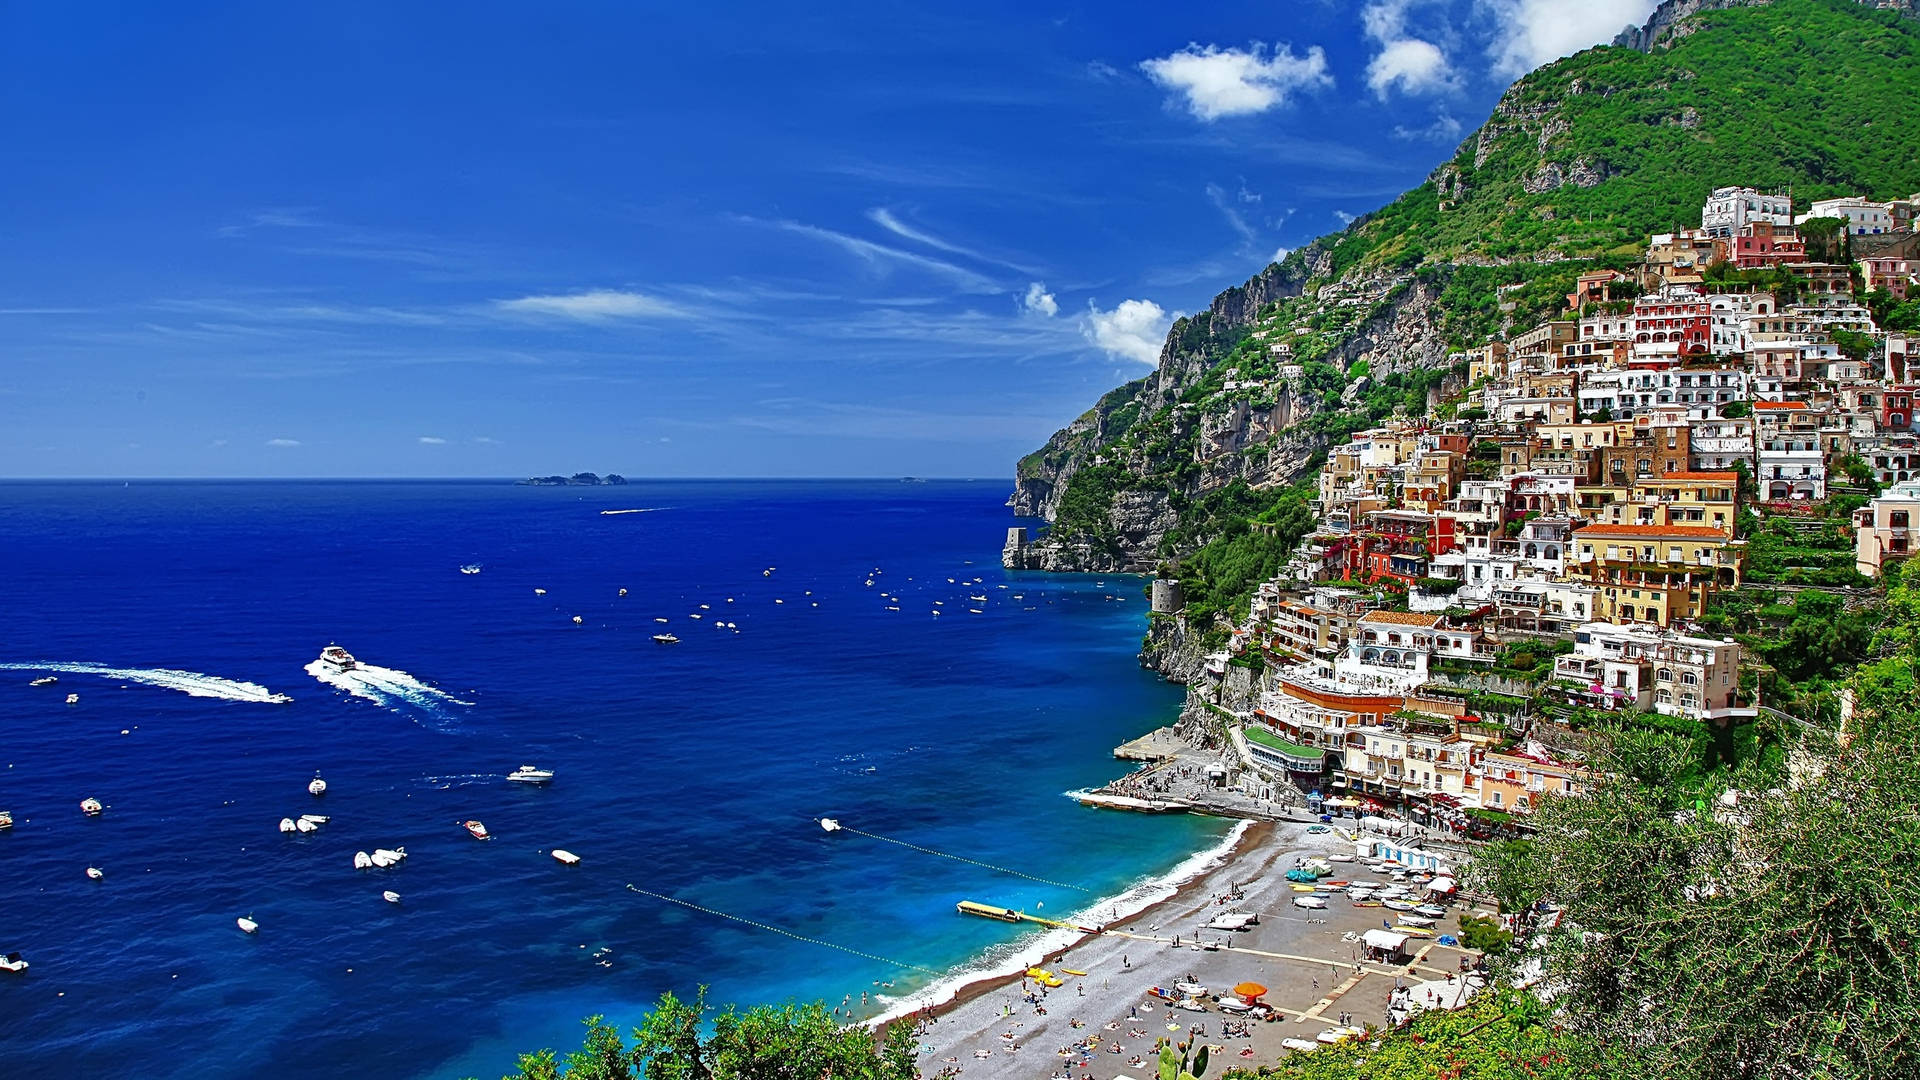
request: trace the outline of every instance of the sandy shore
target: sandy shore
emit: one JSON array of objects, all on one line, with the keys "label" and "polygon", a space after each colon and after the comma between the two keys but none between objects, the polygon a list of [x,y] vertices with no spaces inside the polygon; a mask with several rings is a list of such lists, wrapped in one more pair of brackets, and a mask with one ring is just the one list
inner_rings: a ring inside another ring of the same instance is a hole
[{"label": "sandy shore", "polygon": [[[1130,1080],[1151,1077],[1154,1040],[1195,1035],[1222,1048],[1222,1064],[1257,1065],[1284,1055],[1283,1038],[1313,1038],[1348,1013],[1360,1025],[1384,1023],[1388,995],[1397,983],[1415,984],[1457,970],[1463,950],[1428,945],[1409,966],[1362,963],[1358,947],[1341,935],[1381,927],[1394,913],[1378,907],[1361,908],[1336,895],[1326,910],[1297,909],[1284,874],[1298,856],[1353,853],[1353,844],[1338,833],[1308,834],[1302,824],[1255,822],[1223,863],[1185,883],[1170,897],[1050,955],[1042,965],[1067,981],[1030,1003],[1041,988],[1017,975],[975,981],[933,1012],[937,1019],[921,1026],[921,1066],[929,1076],[949,1067],[972,1079],[1060,1076]],[[1281,1014],[1273,1023],[1240,1020],[1210,1007],[1205,1013],[1173,1008],[1148,996],[1147,989],[1192,979],[1219,995],[1248,980],[1270,988],[1264,999]],[[1258,913],[1260,925],[1234,934],[1205,930],[1204,925],[1228,910]],[[1223,942],[1219,950],[1197,948],[1196,941]],[[1344,864],[1359,876],[1371,876],[1359,864]],[[1094,1040],[1089,1053],[1066,1051]],[[1224,902],[1238,888],[1240,900]]]}]

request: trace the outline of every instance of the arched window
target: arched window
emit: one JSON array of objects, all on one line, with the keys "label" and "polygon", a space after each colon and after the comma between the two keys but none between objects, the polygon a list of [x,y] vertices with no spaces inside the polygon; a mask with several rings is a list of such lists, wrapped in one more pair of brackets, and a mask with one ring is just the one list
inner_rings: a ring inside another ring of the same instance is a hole
[{"label": "arched window", "polygon": [[1671,682],[1673,679],[1672,669],[1662,668],[1657,671],[1656,676],[1657,680],[1661,682]]},{"label": "arched window", "polygon": [[1697,673],[1693,671],[1683,671],[1681,682],[1687,685],[1697,685],[1699,681]]},{"label": "arched window", "polygon": [[1656,691],[1656,699],[1660,704],[1672,704],[1672,693],[1668,690],[1663,688]]},{"label": "arched window", "polygon": [[1695,708],[1698,704],[1698,699],[1696,695],[1692,693],[1684,693],[1681,698],[1681,705],[1685,708]]}]

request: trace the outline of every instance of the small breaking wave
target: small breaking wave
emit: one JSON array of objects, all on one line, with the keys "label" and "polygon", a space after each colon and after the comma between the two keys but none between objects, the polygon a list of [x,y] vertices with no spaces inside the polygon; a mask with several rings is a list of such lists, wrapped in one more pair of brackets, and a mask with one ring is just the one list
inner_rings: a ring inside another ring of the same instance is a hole
[{"label": "small breaking wave", "polygon": [[256,703],[286,703],[293,700],[290,696],[274,692],[259,684],[201,673],[172,669],[143,669],[119,668],[90,662],[56,662],[52,663],[0,663],[0,670],[93,675],[108,679],[178,691],[196,697]]},{"label": "small breaking wave", "polygon": [[449,705],[469,706],[473,705],[426,683],[403,671],[362,663],[347,671],[341,671],[317,658],[303,669],[322,683],[386,708],[398,711],[421,710],[441,716]]}]

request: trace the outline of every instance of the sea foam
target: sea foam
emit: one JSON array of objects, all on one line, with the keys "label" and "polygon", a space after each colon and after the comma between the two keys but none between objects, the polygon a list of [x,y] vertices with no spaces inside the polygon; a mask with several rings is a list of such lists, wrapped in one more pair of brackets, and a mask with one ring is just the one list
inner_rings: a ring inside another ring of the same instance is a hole
[{"label": "sea foam", "polygon": [[437,688],[422,682],[409,673],[362,662],[350,670],[342,671],[317,658],[303,669],[322,683],[384,707],[398,711],[407,711],[408,707],[437,715],[442,714],[449,705],[470,706],[475,703],[461,700]]},{"label": "sea foam", "polygon": [[292,700],[288,695],[277,693],[259,684],[189,671],[159,668],[122,668],[87,662],[54,662],[50,663],[0,663],[0,670],[93,675],[117,681],[175,690],[196,697],[255,703],[286,703]]}]

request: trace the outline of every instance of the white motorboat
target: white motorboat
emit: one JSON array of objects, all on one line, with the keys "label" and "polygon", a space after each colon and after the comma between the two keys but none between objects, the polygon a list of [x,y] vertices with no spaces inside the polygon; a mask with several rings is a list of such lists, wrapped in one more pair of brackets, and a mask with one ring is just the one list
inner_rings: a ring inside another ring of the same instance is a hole
[{"label": "white motorboat", "polygon": [[75,705],[79,702],[79,695],[76,693],[70,693],[66,696],[65,703],[70,706]]},{"label": "white motorboat", "polygon": [[344,672],[354,670],[358,665],[357,660],[343,648],[337,645],[331,644],[322,650],[319,656],[319,660],[330,668],[337,672]]},{"label": "white motorboat", "polygon": [[575,865],[580,861],[580,857],[573,853],[564,849],[553,849],[550,854],[556,860],[565,865]]},{"label": "white motorboat", "polygon": [[829,833],[839,831],[842,827],[837,819],[829,818],[822,818],[818,820],[823,830]]},{"label": "white motorboat", "polygon": [[465,575],[476,575],[482,572],[482,566],[478,564],[467,564],[460,567],[460,572]]},{"label": "white motorboat", "polygon": [[656,617],[654,621],[657,623],[664,624],[670,621],[667,617]]},{"label": "white motorboat", "polygon": [[578,625],[583,624],[583,617],[575,615],[571,620],[573,624]]},{"label": "white motorboat", "polygon": [[671,633],[654,634],[652,640],[660,644],[671,644],[678,643],[680,639],[675,635]]},{"label": "white motorboat", "polygon": [[1414,910],[1422,915],[1437,918],[1445,916],[1449,911],[1445,906],[1430,904],[1418,904]]},{"label": "white motorboat", "polygon": [[522,765],[508,775],[507,779],[512,782],[539,785],[547,784],[553,780],[555,774],[550,770],[544,770],[531,765]]},{"label": "white motorboat", "polygon": [[242,917],[235,920],[239,929],[248,934],[253,934],[257,933],[258,927],[258,923],[248,917]]},{"label": "white motorboat", "polygon": [[491,839],[491,835],[482,822],[476,819],[470,819],[460,823],[475,839],[484,841]]},{"label": "white motorboat", "polygon": [[313,824],[317,826],[325,824],[331,819],[328,816],[315,814],[305,814],[300,816],[299,820]]},{"label": "white motorboat", "polygon": [[1325,857],[1332,862],[1343,863],[1351,863],[1355,861],[1355,857],[1351,854],[1341,853],[1334,853]]},{"label": "white motorboat", "polygon": [[968,599],[973,602],[980,603],[988,602],[988,597],[984,595],[970,595]]},{"label": "white motorboat", "polygon": [[88,867],[85,872],[87,877],[94,881],[99,881],[104,880],[104,872],[100,869],[96,867]]},{"label": "white motorboat", "polygon": [[397,904],[401,902],[401,896],[396,892],[390,891],[383,891],[382,896],[385,901],[393,904]]},{"label": "white motorboat", "polygon": [[279,823],[278,831],[282,833],[291,833],[295,832],[297,827],[295,821],[291,818],[282,818]]},{"label": "white motorboat", "polygon": [[10,811],[0,811],[0,830],[10,829],[14,824],[12,815]]},{"label": "white motorboat", "polygon": [[543,596],[547,594],[547,590],[543,588],[536,588],[533,590],[535,595],[539,596]]},{"label": "white motorboat", "polygon": [[59,680],[57,676],[45,676],[32,680],[29,684],[30,686],[39,687],[58,684]]},{"label": "white motorboat", "polygon": [[30,966],[28,962],[23,959],[21,954],[17,952],[8,952],[0,961],[0,970],[17,973],[25,972]]},{"label": "white motorboat", "polygon": [[370,855],[364,851],[360,851],[355,854],[353,858],[353,865],[356,870],[361,870],[373,867],[373,864]]},{"label": "white motorboat", "polygon": [[1189,997],[1205,997],[1208,993],[1208,988],[1201,984],[1189,982],[1178,982],[1174,984],[1174,989]]},{"label": "white motorboat", "polygon": [[310,795],[317,796],[321,796],[327,791],[327,785],[317,772],[315,778],[307,784],[307,789]]},{"label": "white motorboat", "polygon": [[89,797],[83,800],[80,804],[81,811],[87,816],[97,816],[103,812],[104,806],[98,799]]},{"label": "white motorboat", "polygon": [[385,868],[397,865],[407,858],[404,848],[394,849],[375,849],[371,856],[372,865],[379,868]]},{"label": "white motorboat", "polygon": [[1193,997],[1187,997],[1174,1002],[1172,1006],[1190,1011],[1201,1012],[1207,1011],[1203,1002]]},{"label": "white motorboat", "polygon": [[623,597],[628,596],[628,590],[625,588],[620,588],[618,591],[618,596]]}]

